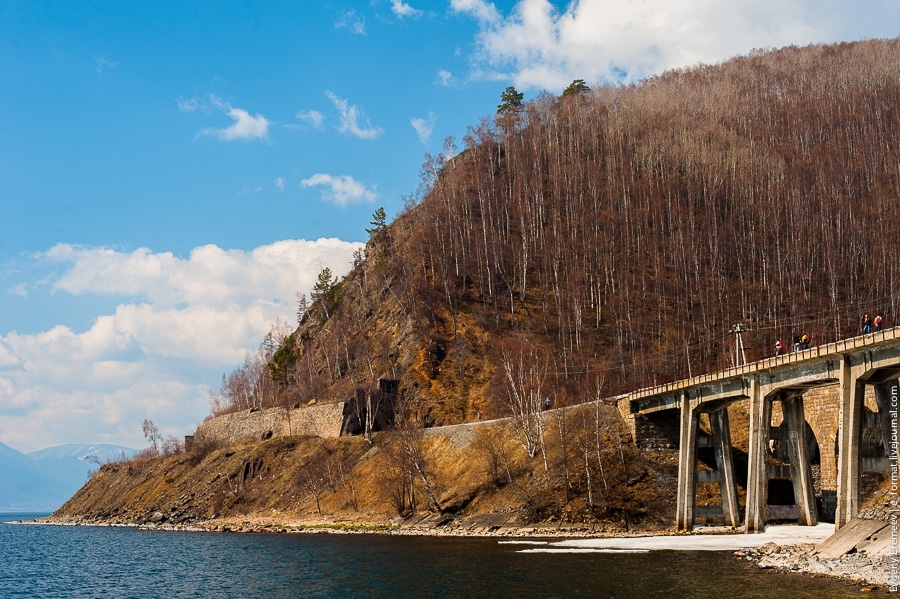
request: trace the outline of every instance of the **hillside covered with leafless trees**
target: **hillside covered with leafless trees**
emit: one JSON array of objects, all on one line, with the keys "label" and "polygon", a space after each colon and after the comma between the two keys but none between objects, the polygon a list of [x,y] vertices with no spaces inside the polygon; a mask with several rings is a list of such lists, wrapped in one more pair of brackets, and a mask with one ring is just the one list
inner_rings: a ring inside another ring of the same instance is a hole
[{"label": "hillside covered with leafless trees", "polygon": [[[400,380],[399,394],[429,426],[477,419],[479,414],[508,415],[516,385],[537,387],[535,395],[571,404],[730,365],[735,358],[729,327],[744,323],[748,360],[770,355],[775,342],[810,334],[813,344],[858,334],[862,315],[883,314],[886,327],[894,324],[900,299],[900,234],[896,223],[900,198],[900,43],[897,39],[761,51],[717,65],[684,68],[629,86],[574,87],[560,97],[547,93],[507,108],[471,127],[458,148],[448,139],[445,154],[425,157],[421,188],[406,199],[406,209],[387,225],[374,220],[370,240],[352,272],[341,281],[322,276],[309,308],[302,304],[300,327],[270,347],[256,376],[274,380],[268,404],[347,399],[356,387],[376,387],[380,378]],[[223,384],[222,407],[227,408],[229,389]]]}]

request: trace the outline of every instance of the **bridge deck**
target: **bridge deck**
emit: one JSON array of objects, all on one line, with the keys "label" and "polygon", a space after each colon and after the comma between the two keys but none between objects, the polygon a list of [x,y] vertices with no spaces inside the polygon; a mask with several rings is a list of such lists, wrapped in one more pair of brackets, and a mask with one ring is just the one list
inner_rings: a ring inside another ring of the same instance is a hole
[{"label": "bridge deck", "polygon": [[874,349],[900,340],[900,326],[877,332],[846,339],[779,356],[775,356],[717,372],[705,374],[661,385],[640,389],[621,396],[616,399],[627,400],[631,405],[631,412],[647,412],[678,408],[678,394],[687,390],[698,390],[704,387],[717,387],[716,394],[728,393],[727,387],[731,387],[734,394],[738,395],[743,385],[741,379],[759,373],[770,373],[774,375],[780,372],[814,365],[868,348]]}]

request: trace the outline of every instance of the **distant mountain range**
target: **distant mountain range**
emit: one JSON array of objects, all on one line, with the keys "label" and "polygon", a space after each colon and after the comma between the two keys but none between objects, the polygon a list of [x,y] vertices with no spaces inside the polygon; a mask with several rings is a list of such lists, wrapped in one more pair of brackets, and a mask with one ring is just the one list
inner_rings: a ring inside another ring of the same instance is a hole
[{"label": "distant mountain range", "polygon": [[99,464],[135,455],[139,451],[129,448],[104,444],[96,445],[72,444],[53,447],[27,454],[22,453],[0,442],[0,512],[51,512],[60,506],[84,484],[90,473],[98,468]]}]

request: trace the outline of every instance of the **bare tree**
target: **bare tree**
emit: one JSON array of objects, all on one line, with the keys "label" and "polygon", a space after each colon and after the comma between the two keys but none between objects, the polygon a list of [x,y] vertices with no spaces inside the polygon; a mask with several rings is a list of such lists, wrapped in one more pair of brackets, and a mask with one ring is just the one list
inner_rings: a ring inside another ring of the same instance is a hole
[{"label": "bare tree", "polygon": [[150,419],[144,419],[142,426],[143,433],[146,439],[150,442],[154,455],[159,455],[159,442],[162,438],[158,428]]},{"label": "bare tree", "polygon": [[406,456],[408,465],[414,470],[424,485],[431,506],[437,513],[442,513],[442,509],[437,499],[433,488],[432,477],[430,470],[429,457],[424,440],[424,430],[420,424],[402,418],[391,431],[402,453]]},{"label": "bare tree", "polygon": [[322,445],[318,445],[309,457],[297,477],[297,485],[301,490],[314,499],[316,506],[317,514],[322,514],[320,499],[327,490],[333,487],[329,480],[329,456],[327,451]]},{"label": "bare tree", "polygon": [[531,458],[541,451],[545,470],[549,470],[544,439],[544,420],[542,412],[548,399],[548,379],[550,372],[550,362],[549,355],[527,340],[511,339],[501,343],[499,353],[500,373],[503,383],[504,392],[502,396],[505,407],[511,412],[520,441]]}]

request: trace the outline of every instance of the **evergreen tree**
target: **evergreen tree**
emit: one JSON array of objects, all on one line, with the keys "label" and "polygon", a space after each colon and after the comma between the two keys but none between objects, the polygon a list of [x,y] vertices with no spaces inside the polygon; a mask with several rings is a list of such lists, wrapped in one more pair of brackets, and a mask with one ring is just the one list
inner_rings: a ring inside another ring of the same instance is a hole
[{"label": "evergreen tree", "polygon": [[294,341],[292,336],[287,336],[282,342],[280,346],[273,355],[272,360],[267,364],[272,381],[286,385],[290,385],[292,377],[291,368],[296,360],[297,356],[294,350]]},{"label": "evergreen tree", "polygon": [[371,223],[372,228],[365,229],[372,239],[377,236],[386,228],[386,213],[383,207],[379,207],[373,214]]},{"label": "evergreen tree", "polygon": [[372,227],[364,230],[371,236],[366,245],[366,253],[375,259],[376,264],[382,264],[390,254],[390,237],[386,228],[386,213],[383,207],[379,207],[373,214],[371,223]]},{"label": "evergreen tree", "polygon": [[339,287],[337,278],[332,275],[331,268],[325,267],[320,273],[311,293],[314,302],[318,302],[323,307],[326,319],[330,317],[330,313],[332,308],[336,302]]},{"label": "evergreen tree", "polygon": [[497,106],[497,114],[502,114],[511,109],[516,109],[522,106],[524,97],[523,93],[518,92],[514,86],[508,86],[502,94],[501,92],[501,99],[502,103]]},{"label": "evergreen tree", "polygon": [[590,88],[583,79],[575,79],[563,92],[562,97],[566,97],[571,95],[575,95],[579,96],[591,90]]}]

